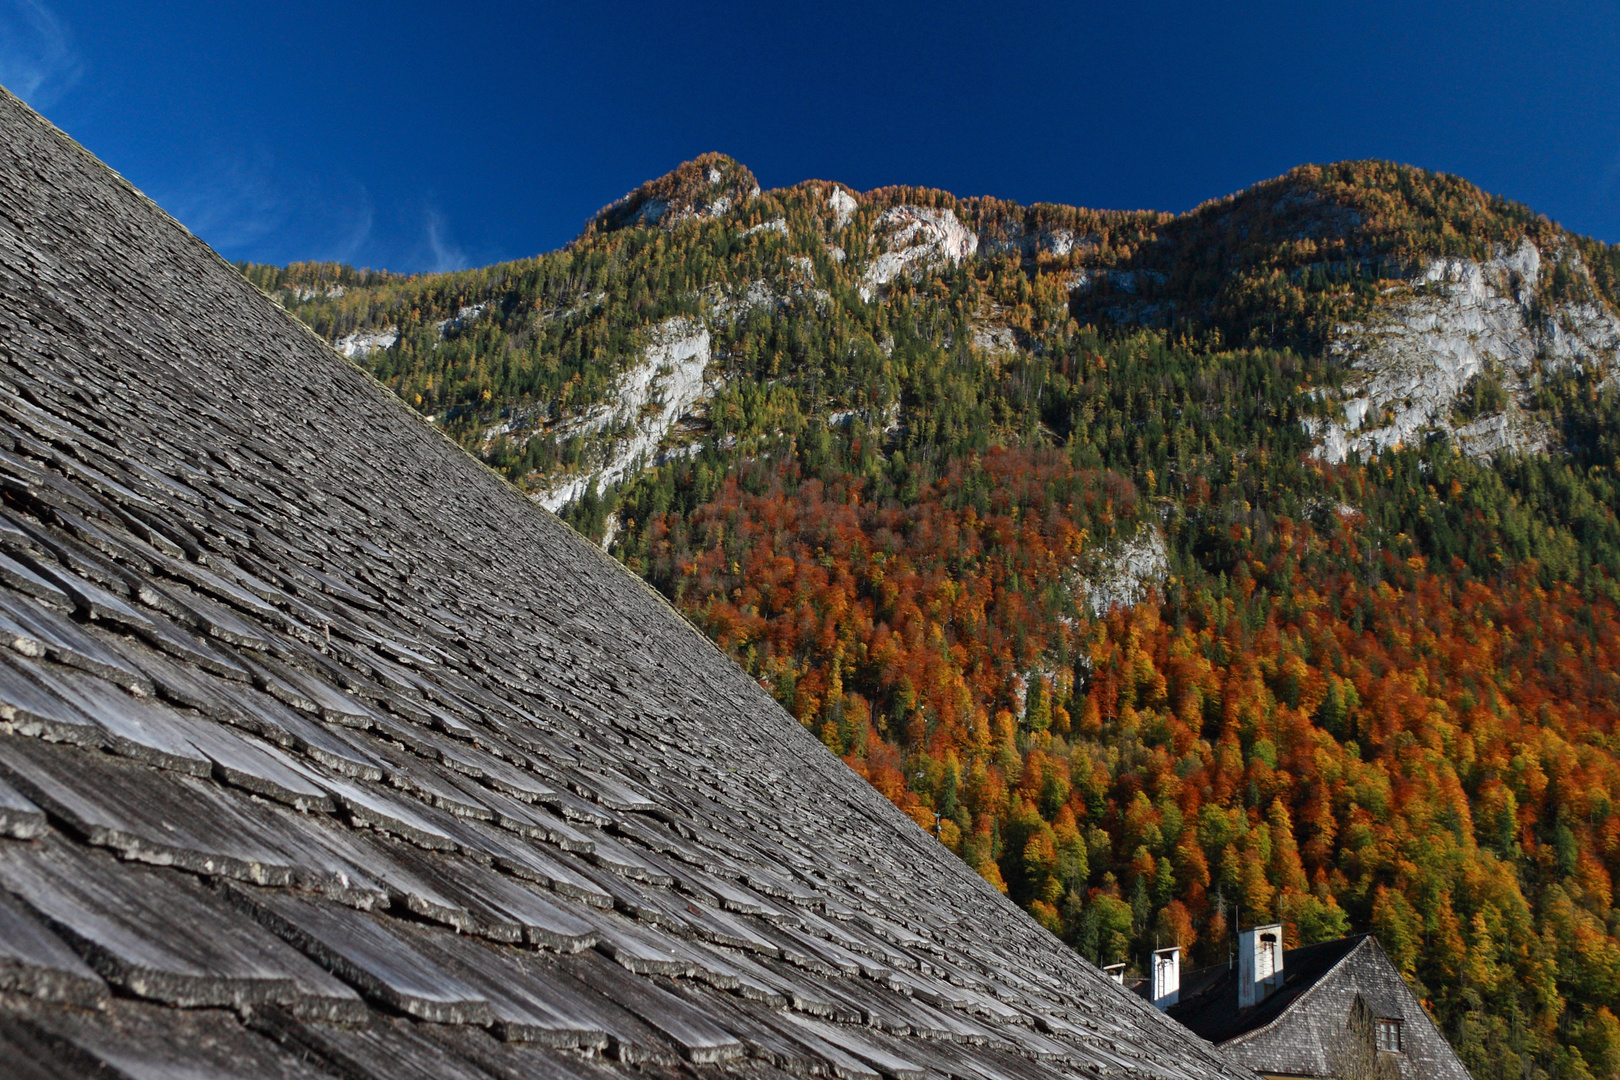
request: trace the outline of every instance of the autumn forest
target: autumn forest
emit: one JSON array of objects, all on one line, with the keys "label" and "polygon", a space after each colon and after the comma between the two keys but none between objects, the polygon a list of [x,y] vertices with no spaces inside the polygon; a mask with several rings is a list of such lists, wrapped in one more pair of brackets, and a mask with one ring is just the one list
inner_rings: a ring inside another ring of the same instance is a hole
[{"label": "autumn forest", "polygon": [[[1226,962],[1236,926],[1281,920],[1291,946],[1373,929],[1477,1078],[1620,1077],[1620,453],[1620,399],[1607,369],[1537,358],[1523,387],[1484,371],[1455,403],[1455,424],[1498,414],[1547,433],[1543,445],[1470,454],[1443,431],[1331,460],[1312,433],[1339,415],[1352,361],[1332,344],[1341,325],[1369,320],[1432,259],[1482,260],[1528,242],[1545,254],[1527,312],[1615,311],[1620,253],[1454,178],[1371,161],[1303,169],[1179,216],[1028,206],[904,187],[853,195],[821,181],[760,193],[741,164],[711,154],[606,208],[565,251],[457,274],[399,276],[318,263],[241,269],[330,341],[373,341],[349,353],[410,405],[522,489],[542,496],[570,477],[583,483],[559,512],[667,596],[856,772],[1054,933],[1093,961],[1140,966],[1154,945],[1179,943],[1196,964]],[[675,327],[707,350],[697,402],[613,483],[603,465],[663,400],[603,421],[639,355]],[[971,237],[904,249],[945,214]]]}]

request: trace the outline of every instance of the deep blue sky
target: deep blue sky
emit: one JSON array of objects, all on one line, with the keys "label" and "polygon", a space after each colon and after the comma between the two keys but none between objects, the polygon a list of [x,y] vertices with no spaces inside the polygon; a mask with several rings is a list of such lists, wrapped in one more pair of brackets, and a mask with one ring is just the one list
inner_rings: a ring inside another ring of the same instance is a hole
[{"label": "deep blue sky", "polygon": [[323,257],[407,271],[481,264],[560,247],[599,206],[698,153],[721,149],[749,165],[767,188],[818,176],[864,189],[900,181],[1015,199],[1178,211],[1306,162],[1377,156],[1455,172],[1606,241],[1620,240],[1620,7],[1612,3],[1246,3],[894,3],[543,4],[479,0],[383,3],[77,0],[0,0],[0,79],[230,258],[274,262]]}]

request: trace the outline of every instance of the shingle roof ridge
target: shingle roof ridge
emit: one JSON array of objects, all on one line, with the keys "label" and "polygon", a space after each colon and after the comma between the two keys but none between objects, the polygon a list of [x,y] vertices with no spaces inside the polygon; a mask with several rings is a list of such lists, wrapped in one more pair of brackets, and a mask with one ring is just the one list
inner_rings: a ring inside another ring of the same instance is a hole
[{"label": "shingle roof ridge", "polygon": [[1296,1009],[1309,1001],[1326,981],[1328,976],[1347,961],[1370,941],[1377,947],[1376,937],[1369,932],[1339,941],[1355,940],[1355,944],[1325,970],[1307,987],[1297,995],[1267,1023],[1236,1035],[1221,1045],[1231,1045],[1246,1042],[1273,1029]]},{"label": "shingle roof ridge", "polygon": [[[1288,956],[1305,952],[1323,949],[1373,936],[1371,931],[1347,935],[1343,937],[1296,947],[1295,949],[1286,950],[1284,954],[1286,971],[1286,960]],[[1232,960],[1220,963],[1207,965],[1200,968],[1190,969],[1183,973],[1183,980],[1220,968],[1227,968],[1233,966]]]}]

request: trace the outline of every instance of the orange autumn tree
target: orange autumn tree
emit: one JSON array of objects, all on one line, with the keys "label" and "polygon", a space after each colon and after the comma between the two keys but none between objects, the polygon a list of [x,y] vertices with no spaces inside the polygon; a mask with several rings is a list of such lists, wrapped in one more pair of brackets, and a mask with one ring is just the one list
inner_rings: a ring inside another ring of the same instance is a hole
[{"label": "orange autumn tree", "polygon": [[[1613,882],[1620,863],[1620,621],[1608,594],[1547,579],[1533,559],[1482,580],[1459,555],[1437,571],[1404,533],[1376,545],[1368,516],[1350,512],[1215,530],[1242,554],[1223,577],[1175,575],[1136,606],[1092,613],[1082,583],[1111,544],[1154,525],[1134,482],[1050,450],[1012,447],[957,459],[909,503],[865,498],[871,482],[852,472],[813,476],[788,456],[732,473],[695,513],[652,523],[654,580],[848,764],[1045,924],[1097,961],[1134,960],[1153,942],[1178,941],[1194,962],[1223,962],[1237,921],[1282,920],[1291,945],[1372,928],[1475,1063],[1518,1053],[1529,1037],[1555,1044],[1565,1000],[1604,1001],[1620,989]],[[1400,471],[1308,464],[1317,479],[1383,499]],[[1620,1061],[1608,1015],[1587,1009],[1581,1063]]]}]

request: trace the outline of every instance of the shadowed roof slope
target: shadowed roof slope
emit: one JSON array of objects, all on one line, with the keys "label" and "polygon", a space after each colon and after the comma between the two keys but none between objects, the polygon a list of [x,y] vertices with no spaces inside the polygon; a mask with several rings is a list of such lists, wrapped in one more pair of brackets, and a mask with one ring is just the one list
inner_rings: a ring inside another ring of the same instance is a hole
[{"label": "shadowed roof slope", "polygon": [[1369,936],[1362,934],[1286,951],[1283,985],[1250,1009],[1239,1009],[1237,964],[1217,965],[1192,971],[1182,977],[1178,1003],[1168,1009],[1169,1015],[1210,1042],[1221,1043],[1271,1023],[1289,1008]]},{"label": "shadowed roof slope", "polygon": [[0,1058],[24,1075],[312,1077],[582,1077],[710,1064],[738,1074],[1008,1080],[1047,1075],[1238,1076],[1219,1053],[1111,983],[1017,910],[844,767],[637,579],[476,464],[281,312],[157,208],[9,95],[0,94],[0,691]]}]

